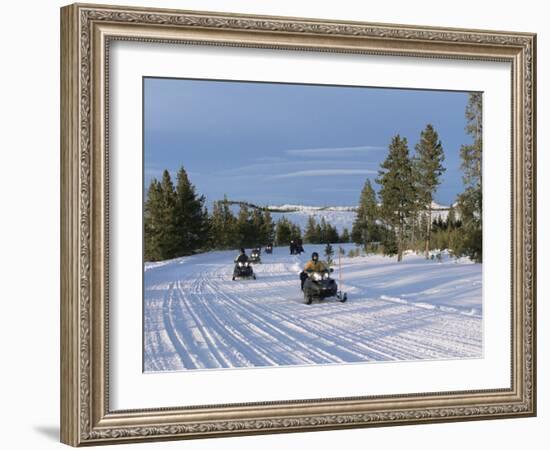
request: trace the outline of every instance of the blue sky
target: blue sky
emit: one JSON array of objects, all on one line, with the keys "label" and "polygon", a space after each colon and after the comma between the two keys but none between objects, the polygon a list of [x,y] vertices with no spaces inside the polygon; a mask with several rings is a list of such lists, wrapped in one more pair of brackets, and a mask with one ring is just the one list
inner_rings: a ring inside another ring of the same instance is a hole
[{"label": "blue sky", "polygon": [[144,78],[144,186],[146,190],[153,178],[159,178],[166,167],[173,175],[182,164],[198,192],[206,196],[209,203],[227,196],[231,199],[248,201],[259,204],[355,205],[367,177],[374,183],[380,163],[385,159],[391,137],[398,134],[407,138],[411,154],[421,132],[429,122],[435,127],[443,144],[446,170],[434,200],[449,205],[463,189],[459,152],[460,146],[471,141],[464,131],[464,113],[469,94],[460,92],[244,82],[176,79]]}]

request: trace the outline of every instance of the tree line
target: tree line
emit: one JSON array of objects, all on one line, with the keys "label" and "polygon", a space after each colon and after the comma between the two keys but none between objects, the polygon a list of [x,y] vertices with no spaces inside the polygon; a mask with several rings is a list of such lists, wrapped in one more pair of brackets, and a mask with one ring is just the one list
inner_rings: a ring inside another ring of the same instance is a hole
[{"label": "tree line", "polygon": [[365,183],[360,196],[357,215],[352,228],[351,237],[354,242],[365,247],[376,242],[385,254],[396,255],[401,262],[404,250],[411,249],[424,252],[427,258],[433,248],[448,248],[456,256],[467,256],[478,262],[482,262],[482,204],[481,173],[482,143],[481,93],[470,93],[465,113],[467,134],[472,137],[472,143],[461,147],[460,152],[465,190],[459,195],[444,229],[435,226],[432,217],[432,201],[445,171],[443,147],[437,132],[431,124],[426,125],[415,147],[415,153],[411,155],[406,137],[396,134],[391,140],[387,157],[380,166],[376,183],[380,186],[377,194],[368,178]]},{"label": "tree line", "polygon": [[182,166],[177,173],[177,180],[174,186],[169,171],[165,169],[160,181],[153,179],[149,185],[144,206],[144,258],[148,261],[155,261],[190,255],[215,249],[233,249],[241,247],[247,248],[266,245],[275,239],[275,224],[268,209],[249,208],[246,204],[241,204],[237,215],[233,214],[227,199],[214,202],[211,214],[205,205],[205,197],[198,194],[195,187],[190,181],[184,168]]},{"label": "tree line", "polygon": [[147,192],[144,209],[144,256],[147,261],[159,261],[211,250],[262,247],[270,243],[277,245],[288,245],[291,240],[300,241],[313,244],[326,243],[350,242],[350,232],[345,228],[341,234],[322,217],[319,222],[313,216],[309,217],[304,233],[299,226],[283,216],[275,222],[268,208],[255,207],[243,202],[238,203],[238,212],[234,212],[231,207],[236,205],[225,197],[213,203],[212,212],[208,211],[205,205],[205,197],[198,194],[195,187],[190,181],[185,170],[182,166],[177,173],[175,186],[168,170],[164,170],[160,181],[152,179]]}]

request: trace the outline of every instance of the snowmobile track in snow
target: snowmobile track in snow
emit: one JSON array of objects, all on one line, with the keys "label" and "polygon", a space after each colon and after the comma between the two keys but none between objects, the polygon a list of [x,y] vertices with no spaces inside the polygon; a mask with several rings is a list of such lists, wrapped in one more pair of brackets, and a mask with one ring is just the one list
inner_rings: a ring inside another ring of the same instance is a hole
[{"label": "snowmobile track in snow", "polygon": [[[262,264],[253,266],[258,279],[231,281],[233,252],[214,252],[146,265],[144,301],[144,367],[147,372],[244,367],[262,367],[430,359],[476,358],[482,356],[482,320],[481,265],[447,259],[441,263],[426,260],[420,256],[407,256],[402,264],[381,256],[343,258],[344,290],[348,292],[348,301],[344,304],[333,298],[305,306],[299,284],[298,273],[312,251],[322,252],[323,247],[310,245],[303,256],[290,256],[286,248],[275,248],[272,255],[262,255]],[[333,277],[338,281],[338,266]]]}]

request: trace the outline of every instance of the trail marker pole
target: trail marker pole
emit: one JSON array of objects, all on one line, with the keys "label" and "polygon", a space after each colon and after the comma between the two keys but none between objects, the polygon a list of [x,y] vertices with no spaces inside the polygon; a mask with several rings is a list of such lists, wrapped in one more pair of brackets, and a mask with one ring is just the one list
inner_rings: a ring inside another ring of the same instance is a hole
[{"label": "trail marker pole", "polygon": [[341,259],[342,249],[340,246],[339,248],[338,256],[339,260],[339,278],[340,290],[342,293],[343,289],[342,275],[341,264]]}]

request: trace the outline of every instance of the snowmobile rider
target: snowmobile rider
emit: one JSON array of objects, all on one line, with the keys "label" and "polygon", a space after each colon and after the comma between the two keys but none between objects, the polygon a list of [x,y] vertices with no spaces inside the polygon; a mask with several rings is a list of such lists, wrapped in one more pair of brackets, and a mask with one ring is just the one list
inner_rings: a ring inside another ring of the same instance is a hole
[{"label": "snowmobile rider", "polygon": [[240,249],[240,254],[236,257],[234,262],[237,263],[241,262],[244,263],[248,262],[248,257],[245,252],[245,249],[243,248]]},{"label": "snowmobile rider", "polygon": [[321,261],[319,261],[319,256],[317,252],[312,252],[311,260],[306,263],[304,270],[300,273],[301,287],[302,291],[304,286],[305,281],[308,277],[308,273],[315,272],[322,272],[328,270],[327,266]]}]

